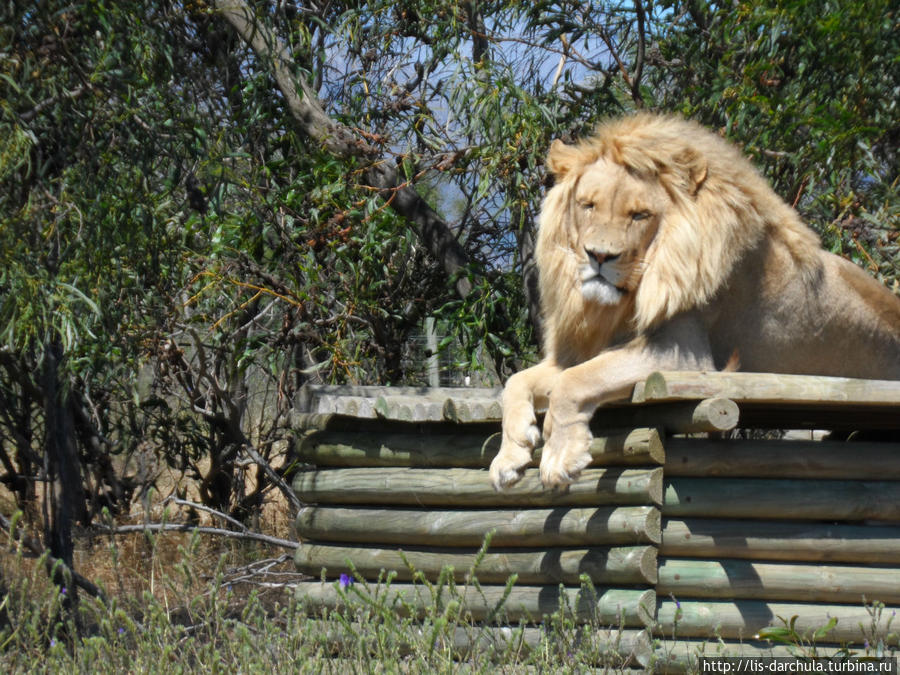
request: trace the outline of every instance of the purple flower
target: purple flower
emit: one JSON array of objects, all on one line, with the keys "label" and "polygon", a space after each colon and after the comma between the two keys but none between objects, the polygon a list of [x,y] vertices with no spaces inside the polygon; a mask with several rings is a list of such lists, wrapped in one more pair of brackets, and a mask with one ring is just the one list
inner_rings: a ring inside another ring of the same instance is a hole
[{"label": "purple flower", "polygon": [[345,573],[342,573],[339,580],[339,584],[342,589],[346,589],[354,583],[354,579],[353,576]]},{"label": "purple flower", "polygon": [[125,633],[125,629],[121,627],[117,631],[119,635],[123,635]]}]

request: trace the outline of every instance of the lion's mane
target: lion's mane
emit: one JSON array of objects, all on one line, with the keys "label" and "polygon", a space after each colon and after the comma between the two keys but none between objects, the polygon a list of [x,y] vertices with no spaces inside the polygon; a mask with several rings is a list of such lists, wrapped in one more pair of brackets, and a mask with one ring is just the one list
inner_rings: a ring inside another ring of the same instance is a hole
[{"label": "lion's mane", "polygon": [[[574,145],[553,144],[547,164],[557,180],[542,204],[536,250],[544,321],[545,352],[565,366],[588,359],[622,336],[646,333],[674,315],[707,303],[727,282],[736,264],[768,237],[781,240],[799,268],[811,279],[819,273],[818,238],[781,199],[735,147],[698,125],[672,116],[641,114],[600,124],[593,136]],[[619,164],[643,180],[660,182],[674,204],[662,217],[658,231],[644,255],[640,280],[634,292],[618,305],[606,306],[585,302],[580,291],[572,212],[574,189],[582,173],[601,157]]]}]

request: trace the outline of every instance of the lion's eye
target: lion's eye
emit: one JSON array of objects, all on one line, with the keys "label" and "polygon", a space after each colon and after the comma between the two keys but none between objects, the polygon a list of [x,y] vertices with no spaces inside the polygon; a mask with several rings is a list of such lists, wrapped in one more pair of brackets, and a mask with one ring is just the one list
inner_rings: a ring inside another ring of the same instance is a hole
[{"label": "lion's eye", "polygon": [[647,219],[652,215],[647,211],[638,211],[631,213],[631,217],[633,221],[639,221]]},{"label": "lion's eye", "polygon": [[594,203],[592,202],[586,202],[582,203],[582,208],[586,211],[592,211],[594,208]]}]

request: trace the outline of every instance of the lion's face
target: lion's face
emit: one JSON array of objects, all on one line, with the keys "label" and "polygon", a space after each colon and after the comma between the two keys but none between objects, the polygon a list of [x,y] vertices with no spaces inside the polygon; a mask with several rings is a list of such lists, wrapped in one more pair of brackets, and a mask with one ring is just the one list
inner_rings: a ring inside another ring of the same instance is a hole
[{"label": "lion's face", "polygon": [[607,305],[617,304],[629,293],[638,287],[645,267],[646,253],[659,227],[661,219],[672,202],[658,181],[645,179],[602,157],[584,168],[573,193],[571,217],[574,225],[573,252],[577,258],[582,295],[586,301]]}]

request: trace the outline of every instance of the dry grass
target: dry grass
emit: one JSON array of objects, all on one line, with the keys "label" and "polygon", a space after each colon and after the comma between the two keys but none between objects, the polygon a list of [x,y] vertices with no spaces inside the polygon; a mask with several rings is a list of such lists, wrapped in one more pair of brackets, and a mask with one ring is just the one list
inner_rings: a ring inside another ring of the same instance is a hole
[{"label": "dry grass", "polygon": [[[175,613],[187,599],[210,591],[209,584],[218,578],[223,588],[230,589],[235,604],[254,589],[266,600],[285,602],[289,590],[280,586],[302,576],[295,573],[293,563],[288,559],[276,564],[265,564],[292,552],[278,547],[210,535],[198,536],[189,532],[135,533],[111,535],[96,531],[77,530],[75,534],[74,568],[78,573],[104,590],[105,594],[123,605],[150,596]],[[117,516],[111,523],[115,526],[149,523],[191,523],[202,526],[221,527],[224,522],[211,513],[168,502],[166,498],[177,493],[185,496],[187,501],[197,500],[196,492],[190,481],[171,470],[161,475],[149,500],[133,503],[129,513]],[[268,493],[258,520],[262,533],[286,540],[294,540],[292,509],[286,499],[275,489]],[[37,557],[14,547],[0,548],[0,579],[10,579],[26,575],[41,587],[52,588],[49,579],[42,583]],[[18,525],[35,540],[41,540],[40,524],[33,519],[23,518]],[[14,497],[0,485],[0,509],[7,514],[16,512]],[[28,512],[40,514],[39,502]],[[184,566],[189,563],[191,569],[189,575]]]},{"label": "dry grass", "polygon": [[[480,639],[483,629],[463,618],[445,598],[415,623],[387,601],[388,593],[375,593],[370,599],[348,592],[344,611],[312,616],[294,600],[289,583],[299,578],[289,558],[260,570],[260,561],[273,560],[287,552],[258,544],[181,532],[147,535],[139,533],[119,536],[81,534],[77,539],[76,570],[105,590],[103,601],[82,594],[77,611],[65,610],[66,596],[49,581],[42,562],[15,546],[5,548],[0,558],[0,574],[4,583],[0,625],[0,669],[4,672],[311,672],[459,672],[521,672],[530,669],[558,673],[558,645],[572,643],[550,633],[541,648],[522,649],[515,626],[508,646],[498,646],[493,653],[466,653],[463,663],[454,642],[461,634]],[[292,513],[286,502],[273,498],[264,508],[262,521],[268,534],[291,538]],[[566,655],[565,672],[606,658],[595,643],[585,642],[584,654]],[[163,518],[163,499],[156,500],[146,515],[140,508],[118,520],[121,525]],[[575,635],[575,626],[560,623],[551,629]],[[203,524],[215,524],[209,514],[199,514]],[[168,513],[169,521],[185,515],[179,511]]]}]

